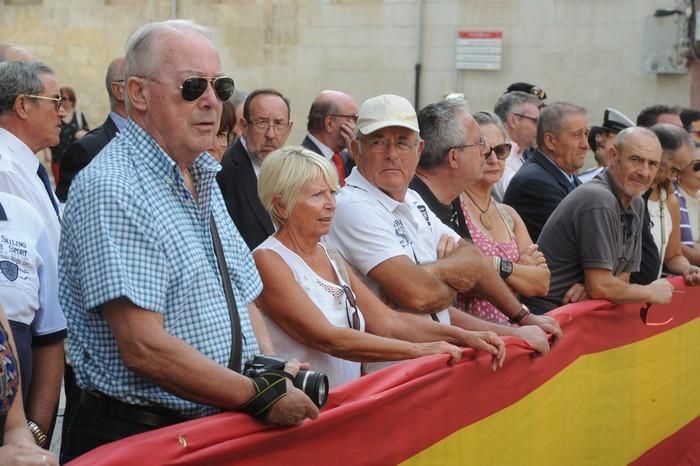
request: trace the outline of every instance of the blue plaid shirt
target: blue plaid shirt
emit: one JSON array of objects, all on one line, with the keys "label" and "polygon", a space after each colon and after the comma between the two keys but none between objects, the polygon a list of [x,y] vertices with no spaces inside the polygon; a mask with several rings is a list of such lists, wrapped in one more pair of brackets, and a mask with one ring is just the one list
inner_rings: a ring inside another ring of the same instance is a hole
[{"label": "blue plaid shirt", "polygon": [[184,400],[169,393],[125,367],[108,323],[97,310],[100,305],[119,297],[125,297],[138,306],[163,315],[165,331],[181,339],[222,366],[227,366],[231,345],[231,325],[208,223],[209,215],[213,212],[226,256],[244,336],[242,361],[259,351],[246,307],[261,291],[262,284],[249,251],[229,216],[215,178],[220,166],[208,153],[201,154],[193,163],[191,174],[200,199],[198,204],[185,187],[183,177],[174,162],[144,130],[130,120],[124,130],[81,172],[72,185],[64,216],[60,252],[60,300],[68,321],[69,337],[68,351],[80,388],[96,390],[131,404],[164,406],[189,417],[198,417],[218,412],[217,408]]}]

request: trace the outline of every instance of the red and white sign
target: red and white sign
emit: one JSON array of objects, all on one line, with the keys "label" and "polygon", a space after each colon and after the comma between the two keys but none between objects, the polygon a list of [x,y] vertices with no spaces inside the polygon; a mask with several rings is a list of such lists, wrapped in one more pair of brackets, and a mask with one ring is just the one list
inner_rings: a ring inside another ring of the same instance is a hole
[{"label": "red and white sign", "polygon": [[467,31],[461,30],[458,31],[456,47],[456,68],[467,70],[501,70],[502,45],[502,31]]}]

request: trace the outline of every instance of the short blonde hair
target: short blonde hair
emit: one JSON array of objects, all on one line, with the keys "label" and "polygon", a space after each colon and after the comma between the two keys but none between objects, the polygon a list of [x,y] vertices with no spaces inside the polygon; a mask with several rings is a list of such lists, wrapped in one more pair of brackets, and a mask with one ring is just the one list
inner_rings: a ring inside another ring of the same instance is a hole
[{"label": "short blonde hair", "polygon": [[322,156],[300,146],[287,146],[272,152],[266,156],[261,166],[258,182],[258,195],[264,207],[270,214],[275,224],[278,228],[286,224],[286,218],[282,218],[275,209],[273,203],[275,196],[279,196],[281,204],[285,206],[288,213],[293,210],[301,190],[307,183],[322,179],[333,189],[337,189],[339,185],[338,173],[334,165]]}]

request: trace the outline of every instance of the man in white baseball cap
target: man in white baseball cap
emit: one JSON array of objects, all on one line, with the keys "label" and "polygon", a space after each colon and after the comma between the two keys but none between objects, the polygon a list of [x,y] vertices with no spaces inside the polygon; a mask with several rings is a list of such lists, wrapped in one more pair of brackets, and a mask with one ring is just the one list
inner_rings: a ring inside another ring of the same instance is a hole
[{"label": "man in white baseball cap", "polygon": [[[421,314],[426,318],[472,330],[490,330],[502,334],[512,334],[511,328],[483,321],[450,307],[456,292],[471,290],[482,277],[482,271],[493,266],[473,245],[466,242],[438,219],[418,193],[408,188],[425,144],[419,137],[418,120],[413,106],[403,96],[383,95],[366,100],[360,108],[352,149],[357,165],[346,179],[346,185],[339,191],[332,228],[324,240],[337,249],[357,271],[372,291],[395,308]],[[535,326],[518,327],[521,336],[542,353],[549,350],[544,331]],[[484,144],[478,132],[473,132],[472,138],[464,142],[463,149],[476,150]],[[520,322],[529,315],[527,308],[513,310],[514,322]],[[369,370],[375,370],[387,363],[372,363]],[[552,322],[553,333],[562,334],[556,322]]]}]

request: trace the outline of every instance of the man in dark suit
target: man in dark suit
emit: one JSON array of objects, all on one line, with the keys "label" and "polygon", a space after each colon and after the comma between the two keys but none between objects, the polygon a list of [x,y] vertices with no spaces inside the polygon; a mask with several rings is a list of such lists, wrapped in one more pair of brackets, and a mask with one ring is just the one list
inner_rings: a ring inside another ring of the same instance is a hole
[{"label": "man in dark suit", "polygon": [[245,102],[243,110],[244,126],[242,136],[224,154],[222,161],[222,168],[217,178],[228,212],[251,251],[275,231],[271,218],[259,199],[257,189],[257,178],[261,162],[271,152],[282,147],[285,143],[292,127],[289,100],[278,91],[271,89],[259,89],[250,93]]},{"label": "man in dark suit", "polygon": [[313,102],[309,110],[307,127],[308,133],[303,141],[302,146],[324,157],[333,163],[338,171],[341,186],[344,185],[345,177],[349,175],[354,163],[347,149],[353,139],[357,117],[357,105],[350,95],[339,91],[327,90],[320,93]]},{"label": "man in dark suit", "polygon": [[127,117],[124,101],[124,57],[119,57],[112,61],[108,67],[105,79],[105,83],[110,103],[110,113],[103,124],[88,133],[83,137],[69,146],[61,162],[59,181],[56,187],[56,195],[61,202],[66,203],[70,186],[75,176],[98,154],[126,123]]},{"label": "man in dark suit", "polygon": [[513,177],[504,195],[504,203],[511,205],[523,219],[533,242],[537,240],[546,221],[562,199],[577,186],[582,184],[574,173],[583,166],[587,152],[589,127],[585,109],[572,103],[558,102],[548,106],[541,112],[538,123],[537,136],[538,149],[533,156]]}]

